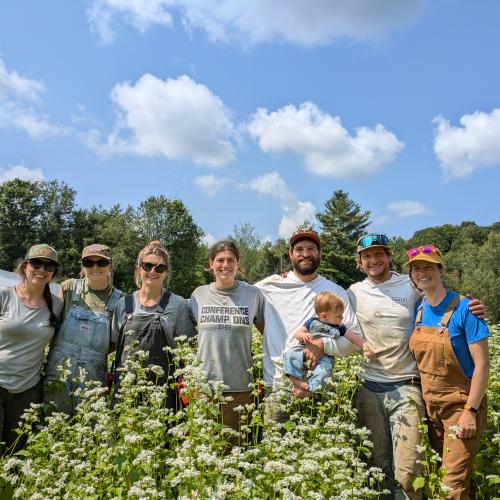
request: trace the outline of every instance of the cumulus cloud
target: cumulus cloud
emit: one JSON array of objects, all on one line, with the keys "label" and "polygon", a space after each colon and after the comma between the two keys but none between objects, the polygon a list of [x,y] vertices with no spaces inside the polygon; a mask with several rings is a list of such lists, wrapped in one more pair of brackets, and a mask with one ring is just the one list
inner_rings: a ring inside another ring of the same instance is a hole
[{"label": "cumulus cloud", "polygon": [[412,200],[402,200],[387,204],[387,210],[394,216],[400,218],[410,217],[428,214],[432,212],[426,205],[421,202]]},{"label": "cumulus cloud", "polygon": [[215,95],[204,85],[197,83],[184,74],[176,79],[162,80],[150,74],[144,74],[135,85],[128,82],[118,83],[110,93],[118,116],[114,131],[102,142],[101,133],[95,129],[90,132],[88,138],[88,145],[97,152],[104,155],[119,154],[135,154],[148,157],[161,156],[174,160],[191,160],[197,163],[215,167],[223,166],[234,159],[234,149],[231,141],[235,134],[230,114],[219,97]]},{"label": "cumulus cloud", "polygon": [[228,184],[230,180],[224,177],[216,177],[212,174],[201,176],[194,178],[194,183],[199,190],[204,193],[210,196],[214,196],[221,188]]},{"label": "cumulus cloud", "polygon": [[22,164],[9,167],[4,169],[0,168],[0,184],[7,182],[16,178],[22,180],[35,182],[36,181],[44,180],[44,176],[42,171],[40,168],[36,168],[32,169],[28,168]]},{"label": "cumulus cloud", "polygon": [[176,11],[185,26],[189,29],[199,29],[204,31],[212,41],[237,42],[246,45],[253,45],[264,42],[278,40],[306,46],[313,46],[326,44],[337,38],[352,38],[360,40],[375,39],[391,28],[402,24],[416,17],[422,8],[425,0],[352,0],[346,1],[316,0],[312,2],[305,0],[208,0],[94,0],[88,11],[88,18],[92,28],[100,35],[102,41],[106,43],[113,41],[114,24],[121,18],[143,32],[155,25],[170,25],[172,21],[172,12]]},{"label": "cumulus cloud", "polygon": [[0,127],[7,128],[13,128],[21,130],[27,133],[31,138],[38,139],[44,137],[58,134],[63,131],[59,127],[52,125],[46,116],[36,110],[35,106],[41,102],[41,95],[45,89],[42,81],[34,80],[22,76],[13,70],[8,70],[2,59],[0,59]]},{"label": "cumulus cloud", "polygon": [[449,121],[438,115],[434,120],[436,126],[433,145],[435,153],[445,174],[449,177],[460,178],[471,174],[476,170],[483,167],[500,166],[500,109],[494,109],[491,113],[479,112],[464,115],[460,119],[460,127],[453,127]]},{"label": "cumulus cloud", "polygon": [[207,233],[203,236],[202,241],[205,245],[206,245],[210,247],[218,241],[216,237],[211,233]]},{"label": "cumulus cloud", "polygon": [[115,39],[115,32],[117,23],[121,20],[126,23],[129,24],[142,33],[146,32],[152,27],[156,25],[170,25],[172,22],[172,17],[166,9],[175,2],[167,0],[94,0],[87,9],[87,18],[92,31],[97,35],[101,43],[105,45],[113,43]]},{"label": "cumulus cloud", "polygon": [[371,175],[389,165],[403,149],[404,145],[394,134],[388,131],[380,124],[372,128],[362,127],[356,129],[356,134],[352,137],[343,126],[339,117],[334,117],[320,110],[314,103],[306,102],[297,107],[291,104],[272,112],[260,107],[247,124],[248,131],[264,152],[278,154],[291,153],[302,157],[307,169],[314,174],[325,176],[332,176],[344,178]]},{"label": "cumulus cloud", "polygon": [[283,212],[278,231],[279,235],[286,239],[296,230],[299,225],[303,224],[306,220],[312,223],[316,221],[316,207],[310,202],[297,200],[296,196],[289,190],[285,182],[278,173],[274,171],[259,176],[240,186],[242,188],[247,188],[262,195],[270,196],[279,202]]}]

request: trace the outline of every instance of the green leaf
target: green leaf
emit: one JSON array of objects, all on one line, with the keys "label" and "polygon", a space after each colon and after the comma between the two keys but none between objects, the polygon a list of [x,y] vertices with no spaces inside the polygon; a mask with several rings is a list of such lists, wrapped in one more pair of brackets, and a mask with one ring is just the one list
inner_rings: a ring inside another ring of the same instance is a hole
[{"label": "green leaf", "polygon": [[0,500],[9,500],[12,498],[13,498],[14,491],[11,485],[9,484],[0,491]]},{"label": "green leaf", "polygon": [[285,430],[289,432],[296,428],[297,426],[296,422],[292,421],[287,421],[284,425]]},{"label": "green leaf", "polygon": [[412,485],[414,490],[417,491],[425,486],[425,481],[424,477],[418,476],[420,477],[417,477],[413,480]]}]

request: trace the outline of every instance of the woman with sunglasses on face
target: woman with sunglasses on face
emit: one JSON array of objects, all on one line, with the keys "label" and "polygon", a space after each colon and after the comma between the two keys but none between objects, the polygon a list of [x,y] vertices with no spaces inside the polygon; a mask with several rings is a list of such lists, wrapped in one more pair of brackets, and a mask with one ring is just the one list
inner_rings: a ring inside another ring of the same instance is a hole
[{"label": "woman with sunglasses on face", "polygon": [[12,287],[0,288],[0,442],[4,440],[6,451],[10,448],[16,451],[25,443],[23,438],[17,439],[16,429],[21,416],[32,403],[42,403],[42,389],[41,374],[45,350],[59,324],[59,318],[63,305],[61,299],[51,293],[49,284],[56,276],[60,267],[57,253],[50,245],[41,244],[30,247],[24,260],[18,265],[17,270],[23,281]]},{"label": "woman with sunglasses on face", "polygon": [[[224,404],[221,411],[222,422],[239,432],[240,426],[240,414],[234,411],[234,407],[250,404],[253,400],[251,386],[253,379],[251,372],[253,361],[251,350],[252,338],[252,324],[257,323],[262,329],[264,314],[264,298],[259,288],[235,279],[239,266],[239,251],[232,241],[219,241],[209,249],[209,266],[215,278],[214,283],[199,287],[194,291],[189,301],[189,307],[198,327],[198,354],[209,380],[222,381],[227,388],[223,396],[229,396],[233,399]],[[238,439],[233,439],[233,444],[237,444]]]},{"label": "woman with sunglasses on face", "polygon": [[[81,279],[70,279],[62,282],[62,294],[64,302],[63,321],[51,347],[48,359],[45,389],[45,401],[54,401],[57,410],[73,416],[80,399],[74,393],[76,389],[83,388],[83,381],[80,377],[80,368],[86,371],[85,381],[98,381],[104,386],[107,382],[107,360],[109,352],[113,351],[115,346],[110,337],[110,325],[115,306],[122,293],[112,286],[112,256],[110,248],[101,244],[94,244],[83,248],[82,259]],[[59,382],[62,376],[59,366],[70,371],[64,381]]]},{"label": "woman with sunglasses on face", "polygon": [[139,253],[135,271],[135,280],[139,289],[132,294],[121,298],[118,302],[113,316],[112,329],[112,338],[118,341],[115,368],[115,383],[119,385],[120,374],[119,367],[123,365],[126,358],[132,355],[131,349],[147,351],[148,355],[142,366],[158,365],[164,372],[160,375],[151,374],[150,379],[158,385],[166,384],[166,406],[174,409],[177,405],[175,391],[169,387],[175,370],[171,357],[165,348],[174,348],[176,344],[175,338],[180,336],[193,337],[195,332],[185,299],[172,293],[163,286],[171,273],[170,260],[168,253],[158,240],[147,244]]},{"label": "woman with sunglasses on face", "polygon": [[423,291],[424,297],[417,305],[414,331],[410,339],[410,349],[415,357],[421,376],[422,391],[429,423],[429,435],[434,448],[442,457],[446,475],[443,479],[444,483],[451,488],[449,499],[468,499],[470,495],[470,480],[473,466],[486,424],[487,404],[485,395],[489,371],[488,339],[491,335],[484,320],[480,320],[469,311],[469,299],[445,288],[442,280],[445,270],[443,255],[435,245],[426,245],[411,249],[407,252],[410,277],[416,286]]}]

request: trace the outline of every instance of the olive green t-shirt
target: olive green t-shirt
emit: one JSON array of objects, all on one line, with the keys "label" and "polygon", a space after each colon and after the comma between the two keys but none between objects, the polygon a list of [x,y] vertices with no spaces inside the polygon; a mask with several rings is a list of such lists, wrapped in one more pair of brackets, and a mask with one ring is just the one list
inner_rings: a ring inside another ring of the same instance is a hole
[{"label": "olive green t-shirt", "polygon": [[[113,290],[112,284],[105,289],[101,290],[94,290],[89,287],[87,280],[84,279],[79,304],[80,306],[91,310],[98,313],[106,313],[107,311],[106,307]],[[76,279],[68,279],[61,283],[64,301],[63,318],[67,315],[72,306],[73,290]],[[107,314],[111,320],[112,312]]]}]

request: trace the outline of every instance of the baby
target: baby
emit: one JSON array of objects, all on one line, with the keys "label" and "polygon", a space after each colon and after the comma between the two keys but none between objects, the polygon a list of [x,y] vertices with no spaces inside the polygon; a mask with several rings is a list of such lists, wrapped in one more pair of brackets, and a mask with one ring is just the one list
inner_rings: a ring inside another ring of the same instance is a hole
[{"label": "baby", "polygon": [[316,315],[308,320],[294,335],[300,344],[287,348],[283,354],[284,372],[290,379],[294,387],[293,394],[298,398],[305,398],[322,389],[326,379],[330,377],[333,365],[333,358],[327,355],[322,355],[307,382],[302,380],[304,365],[304,352],[305,344],[315,338],[328,337],[335,339],[343,336],[363,351],[366,358],[371,359],[375,356],[362,337],[352,330],[348,330],[341,323],[344,310],[344,304],[338,296],[330,292],[321,292],[316,297],[314,304]]}]

